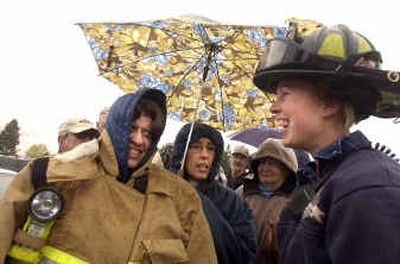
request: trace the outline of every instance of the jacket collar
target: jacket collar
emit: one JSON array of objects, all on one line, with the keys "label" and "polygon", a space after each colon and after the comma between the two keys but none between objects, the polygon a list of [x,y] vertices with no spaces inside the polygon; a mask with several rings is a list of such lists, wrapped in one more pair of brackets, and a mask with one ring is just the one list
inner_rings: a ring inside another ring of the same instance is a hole
[{"label": "jacket collar", "polygon": [[170,196],[174,196],[176,192],[175,185],[171,184],[172,178],[179,176],[173,174],[169,171],[160,167],[149,162],[147,165],[142,167],[134,172],[126,184],[127,185],[132,187],[136,184],[136,180],[143,176],[147,178],[148,182],[144,192],[142,192],[148,194],[155,193],[159,193]]},{"label": "jacket collar", "polygon": [[[152,164],[150,164],[148,168],[149,173],[151,173],[149,180],[148,193],[159,193],[167,195],[173,197],[171,196],[176,196],[176,183],[173,179],[174,177],[178,177],[178,176],[165,169]],[[189,184],[188,183],[188,188],[191,188]]]},{"label": "jacket collar", "polygon": [[[262,188],[257,180],[252,179],[254,180],[245,179],[243,183],[243,192],[244,196],[253,195],[263,195]],[[270,197],[277,194],[282,194],[286,193],[281,190],[281,189],[284,183],[282,185],[275,190],[273,192],[271,189],[271,195],[268,197]],[[292,176],[287,176],[290,177],[294,177]]]},{"label": "jacket collar", "polygon": [[[46,174],[48,182],[66,181],[85,180],[92,179],[98,177],[100,172],[98,165],[102,166],[105,170],[106,174],[116,178],[118,174],[118,167],[111,141],[106,131],[104,131],[99,141],[98,140],[94,140],[81,144],[72,150],[64,153],[58,154],[50,158],[48,166],[47,174]],[[79,168],[79,173],[77,173],[77,168]]]},{"label": "jacket collar", "polygon": [[82,143],[77,146],[71,150],[55,155],[54,158],[62,162],[70,162],[85,156],[89,156],[94,154],[97,153],[97,152],[99,148],[99,144],[97,139],[94,139],[87,142]]},{"label": "jacket collar", "polygon": [[104,130],[101,135],[101,137],[99,149],[99,156],[100,162],[103,166],[106,172],[110,175],[116,179],[119,174],[119,169],[118,164],[113,145],[111,139],[107,130]]},{"label": "jacket collar", "polygon": [[350,154],[359,150],[364,149],[370,148],[371,144],[369,140],[364,136],[362,132],[358,131],[349,134],[333,142],[328,145],[317,151],[314,157],[317,160],[321,161],[338,160],[342,160]]},{"label": "jacket collar", "polygon": [[219,184],[214,180],[202,180],[204,181],[199,181],[197,185],[196,184],[196,189],[201,192],[205,194],[207,194],[214,188],[216,184]]},{"label": "jacket collar", "polygon": [[342,161],[348,156],[353,153],[363,149],[367,149],[371,147],[371,142],[365,137],[363,133],[359,131],[355,131],[331,143],[317,151],[314,156],[315,162],[309,162],[298,174],[300,184],[303,184],[312,181],[316,180],[319,176],[318,175],[322,176],[333,168]]},{"label": "jacket collar", "polygon": [[[97,140],[94,140],[81,144],[72,150],[50,157],[46,174],[47,182],[71,181],[80,180],[85,180],[92,179],[98,177],[97,159],[99,146]],[[79,172],[77,174],[77,167]]]}]

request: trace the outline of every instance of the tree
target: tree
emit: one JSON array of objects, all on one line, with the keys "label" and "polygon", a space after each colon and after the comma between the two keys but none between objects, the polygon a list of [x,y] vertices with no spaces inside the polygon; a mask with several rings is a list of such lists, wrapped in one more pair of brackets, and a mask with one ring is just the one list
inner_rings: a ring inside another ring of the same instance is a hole
[{"label": "tree", "polygon": [[9,155],[16,155],[17,153],[17,147],[19,144],[19,139],[20,135],[19,131],[20,129],[18,125],[18,122],[15,118],[8,123],[0,134],[0,154]]},{"label": "tree", "polygon": [[38,158],[43,157],[49,155],[49,151],[46,145],[44,144],[34,144],[26,151],[25,155],[30,159]]}]

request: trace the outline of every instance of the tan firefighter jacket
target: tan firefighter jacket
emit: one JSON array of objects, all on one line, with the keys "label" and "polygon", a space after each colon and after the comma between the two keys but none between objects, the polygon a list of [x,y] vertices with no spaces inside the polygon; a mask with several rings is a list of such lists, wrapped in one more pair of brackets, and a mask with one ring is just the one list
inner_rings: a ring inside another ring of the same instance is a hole
[{"label": "tan firefighter jacket", "polygon": [[[55,187],[62,195],[65,201],[64,209],[52,228],[45,244],[68,255],[73,256],[85,263],[105,264],[142,263],[216,263],[215,249],[210,231],[202,210],[201,203],[196,192],[186,181],[163,169],[151,164],[150,160],[141,168],[134,173],[126,184],[117,181],[118,167],[112,143],[106,130],[99,143],[99,149],[94,151],[88,150],[86,143],[69,152],[50,158],[47,173],[48,184]],[[17,228],[21,229],[27,217],[27,202],[34,190],[31,181],[31,162],[14,178],[0,203],[0,263],[4,262],[6,255],[12,244]],[[145,174],[149,175],[146,193],[142,193],[133,188],[135,178]]]}]

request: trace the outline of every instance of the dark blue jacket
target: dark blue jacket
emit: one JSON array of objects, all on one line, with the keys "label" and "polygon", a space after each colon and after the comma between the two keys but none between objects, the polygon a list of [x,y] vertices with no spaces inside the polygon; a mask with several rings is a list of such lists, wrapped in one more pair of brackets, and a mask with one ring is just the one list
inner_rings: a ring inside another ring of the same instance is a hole
[{"label": "dark blue jacket", "polygon": [[209,222],[211,231],[213,235],[219,264],[236,264],[242,264],[249,263],[250,259],[255,255],[257,248],[255,225],[255,221],[251,210],[245,201],[234,192],[227,188],[220,185],[216,180],[201,182],[197,187],[197,189],[202,199],[204,212]]},{"label": "dark blue jacket", "polygon": [[[219,264],[246,264],[250,262],[251,258],[255,256],[257,249],[257,243],[254,217],[250,208],[243,198],[238,195],[233,191],[221,185],[215,180],[215,176],[218,172],[223,153],[223,141],[222,137],[218,131],[207,125],[195,123],[190,141],[192,143],[203,137],[209,138],[215,144],[215,157],[209,174],[207,180],[199,182],[196,188],[202,200],[203,209],[210,226],[213,237]],[[191,124],[186,124],[178,133],[175,140],[172,160],[171,169],[175,173],[180,169],[185,147],[190,131]],[[186,174],[185,177],[190,178]]]},{"label": "dark blue jacket", "polygon": [[[281,263],[290,264],[354,263],[373,264],[396,264],[400,263],[400,165],[378,150],[371,149],[370,143],[361,132],[354,132],[320,150],[315,157],[318,162],[319,175],[315,174],[317,181],[301,191],[307,195],[295,195],[290,204],[282,213],[278,229],[278,239],[281,255]],[[307,196],[311,198],[300,218],[294,211]]]}]

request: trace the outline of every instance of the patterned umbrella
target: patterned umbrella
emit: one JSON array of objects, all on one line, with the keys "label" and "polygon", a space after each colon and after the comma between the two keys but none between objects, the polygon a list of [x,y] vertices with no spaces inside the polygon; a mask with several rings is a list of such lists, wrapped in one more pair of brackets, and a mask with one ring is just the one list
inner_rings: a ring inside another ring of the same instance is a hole
[{"label": "patterned umbrella", "polygon": [[133,92],[139,89],[150,88],[156,88],[161,90],[167,95],[169,117],[176,120],[185,121],[198,121],[212,126],[223,131],[253,127],[263,124],[269,126],[274,126],[274,119],[269,111],[270,101],[274,98],[265,96],[252,84],[252,78],[262,49],[270,39],[279,36],[285,37],[286,31],[284,27],[247,26],[237,25],[223,25],[201,17],[185,17],[186,18],[160,20],[134,23],[81,23],[80,25],[88,41],[97,63],[101,75],[117,85],[126,92]]}]

